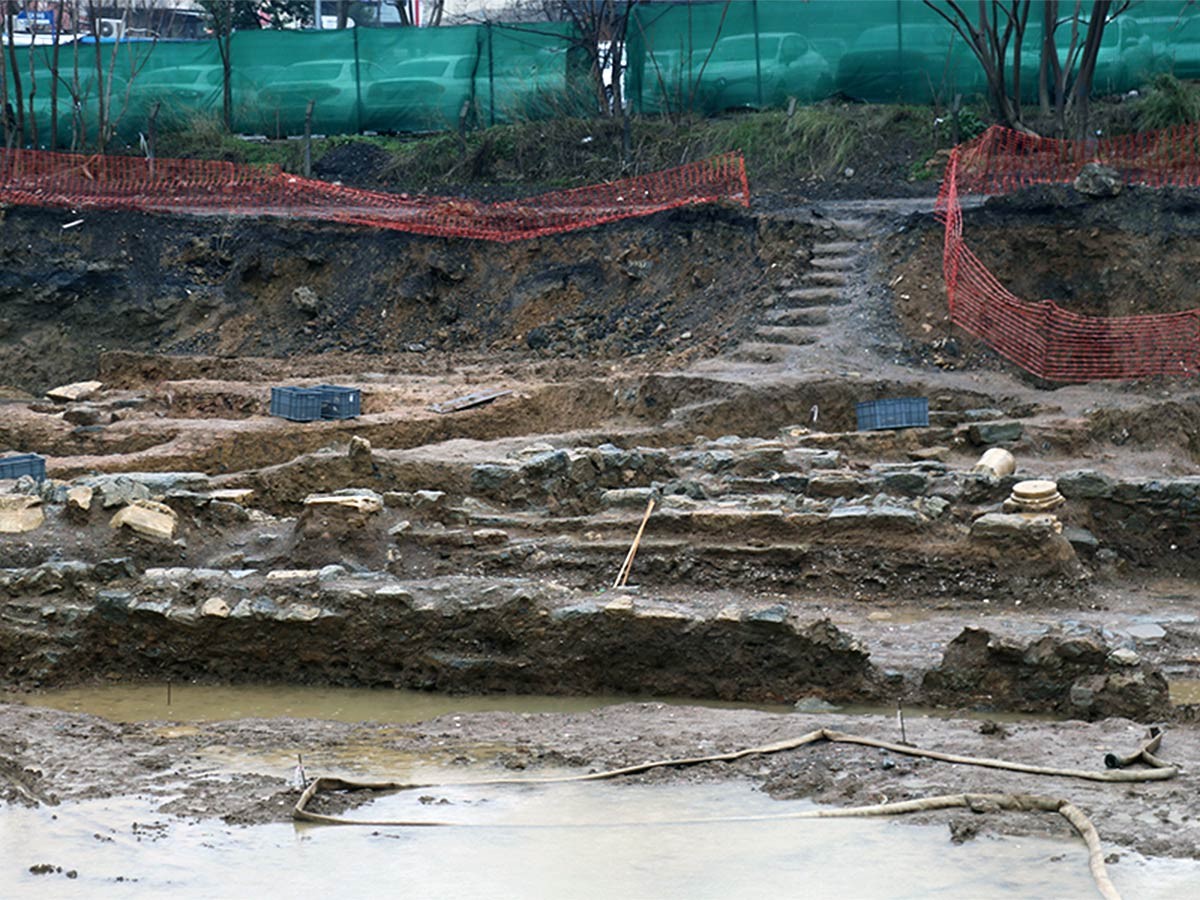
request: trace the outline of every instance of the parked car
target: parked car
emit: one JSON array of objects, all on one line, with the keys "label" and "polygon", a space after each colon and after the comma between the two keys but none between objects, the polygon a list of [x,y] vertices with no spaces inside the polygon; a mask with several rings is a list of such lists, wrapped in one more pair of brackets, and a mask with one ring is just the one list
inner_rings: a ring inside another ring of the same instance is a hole
[{"label": "parked car", "polygon": [[979,67],[970,51],[949,25],[932,24],[927,25],[909,24],[900,32],[894,24],[865,29],[850,45],[839,61],[835,79],[835,88],[849,97],[866,102],[889,102],[930,103],[938,93],[944,100],[955,93],[968,94],[981,89]]},{"label": "parked car", "polygon": [[351,59],[307,61],[279,67],[273,70],[270,79],[261,79],[252,101],[244,105],[254,108],[255,116],[263,121],[263,127],[270,134],[278,121],[278,128],[285,133],[297,134],[302,131],[308,102],[314,100],[314,120],[319,129],[340,132],[353,132],[357,130],[358,78],[367,78],[370,64]]},{"label": "parked car", "polygon": [[815,50],[807,38],[799,33],[771,32],[757,35],[745,34],[719,40],[708,54],[707,50],[694,50],[691,56],[691,74],[697,85],[697,93],[704,108],[712,110],[782,106],[792,95],[803,102],[821,99],[831,92],[833,84],[831,68],[823,56]]},{"label": "parked car", "polygon": [[[365,79],[362,86],[364,127],[390,131],[420,131],[439,130],[454,127],[457,123],[464,99],[471,95],[472,79],[478,75],[479,65],[476,56],[431,56],[404,60],[392,66],[375,68],[371,79]],[[485,67],[482,74],[486,84],[487,72]]]}]

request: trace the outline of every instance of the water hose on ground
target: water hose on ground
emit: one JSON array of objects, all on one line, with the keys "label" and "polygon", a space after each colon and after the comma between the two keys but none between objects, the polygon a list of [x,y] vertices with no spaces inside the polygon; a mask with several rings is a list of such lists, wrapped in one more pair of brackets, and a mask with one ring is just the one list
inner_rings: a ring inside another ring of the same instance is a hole
[{"label": "water hose on ground", "polygon": [[[1171,779],[1180,773],[1177,766],[1166,764],[1155,755],[1161,744],[1163,734],[1157,727],[1135,753],[1123,756],[1106,755],[1106,770],[1085,770],[1038,766],[991,758],[948,754],[822,728],[794,738],[720,754],[658,760],[587,774],[516,779],[494,779],[465,783],[469,785],[546,784],[604,780],[665,767],[683,767],[713,762],[726,762],[750,756],[782,752],[822,741],[856,744],[949,763],[1007,770],[1026,774],[1056,776],[1103,782],[1124,783]],[[1098,832],[1084,813],[1065,799],[1023,794],[972,794],[962,793],[860,807],[823,809],[756,818],[825,818],[886,816],[964,806],[976,812],[996,810],[1057,812],[1071,824],[1087,845],[1090,870],[1098,890],[1105,900],[1119,900],[1119,895],[1108,877]],[[305,787],[293,810],[294,819],[319,824],[388,827],[464,827],[459,823],[429,821],[367,820],[350,819],[311,812],[306,807],[313,797],[324,791],[361,790],[388,792],[444,786],[436,783],[366,782],[321,776]],[[1128,769],[1138,762],[1149,768]]]}]

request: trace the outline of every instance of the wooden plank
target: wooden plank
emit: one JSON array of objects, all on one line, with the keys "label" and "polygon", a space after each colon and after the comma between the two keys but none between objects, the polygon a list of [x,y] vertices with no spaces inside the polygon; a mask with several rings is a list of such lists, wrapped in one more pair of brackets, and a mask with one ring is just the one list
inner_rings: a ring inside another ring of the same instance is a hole
[{"label": "wooden plank", "polygon": [[489,403],[501,397],[511,394],[511,390],[487,390],[469,394],[439,403],[431,404],[428,408],[440,414],[446,414],[476,407]]}]

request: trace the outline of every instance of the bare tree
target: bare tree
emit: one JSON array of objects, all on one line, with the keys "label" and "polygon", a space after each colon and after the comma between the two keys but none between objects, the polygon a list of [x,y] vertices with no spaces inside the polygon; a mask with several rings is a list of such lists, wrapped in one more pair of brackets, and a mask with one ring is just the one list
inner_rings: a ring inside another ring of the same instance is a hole
[{"label": "bare tree", "polygon": [[[569,22],[574,25],[578,36],[573,42],[586,54],[599,110],[606,115],[621,116],[624,112],[620,86],[625,64],[625,50],[629,21],[639,0],[542,0],[548,18]],[[605,84],[605,71],[611,74],[611,84]]]},{"label": "bare tree", "polygon": [[52,151],[58,148],[58,110],[59,88],[59,72],[61,41],[61,36],[64,25],[64,15],[66,11],[66,0],[58,0],[54,13],[53,38],[51,57],[49,65],[50,79],[50,135],[49,146]]},{"label": "bare tree", "polygon": [[[140,41],[133,45],[118,39],[106,44],[101,41],[103,9],[96,0],[84,0],[83,8],[86,13],[94,54],[89,64],[95,75],[85,78],[81,75],[81,49],[77,33],[73,46],[71,79],[68,83],[59,73],[56,78],[65,84],[70,94],[73,110],[73,130],[72,149],[78,149],[87,145],[88,123],[86,117],[86,105],[94,99],[96,123],[95,151],[103,153],[115,134],[130,105],[134,81],[148,61],[156,45],[156,40]],[[73,20],[78,30],[80,0],[73,0]],[[122,10],[122,28],[133,0],[129,0]],[[156,0],[142,0],[148,9]],[[118,79],[118,67],[123,67]],[[125,54],[120,53],[124,44]]]},{"label": "bare tree", "polygon": [[[1083,0],[1075,0],[1070,15],[1060,16],[1059,0],[1045,0],[1044,9],[1042,56],[1039,72],[1039,96],[1044,114],[1052,113],[1056,132],[1060,136],[1067,135],[1067,117],[1074,113],[1076,137],[1086,136],[1091,92],[1104,29],[1132,5],[1131,0],[1093,0],[1085,18]],[[1060,57],[1057,35],[1068,24],[1070,30],[1064,54]]]},{"label": "bare tree", "polygon": [[[11,149],[16,140],[15,127],[15,116],[10,116],[9,112],[10,108],[7,66],[3,56],[3,45],[0,41],[0,128],[3,133],[4,149]],[[0,23],[6,22],[5,10],[0,10]]]},{"label": "bare tree", "polygon": [[235,30],[235,20],[236,10],[233,4],[223,3],[218,0],[201,0],[201,5],[208,13],[222,66],[222,120],[226,129],[232,131],[233,127],[232,68],[232,37]]},{"label": "bare tree", "polygon": [[[403,26],[413,26],[419,24],[428,27],[435,27],[441,24],[444,12],[445,0],[392,0]],[[418,23],[418,13],[421,21]]]},{"label": "bare tree", "polygon": [[[0,0],[3,4],[4,21],[7,38],[9,59],[11,64],[11,73],[10,77],[15,108],[15,119],[16,143],[24,144],[26,131],[25,127],[24,104],[20,71],[15,46],[15,18],[16,6],[14,0]],[[7,93],[6,95],[6,115],[7,113]]]},{"label": "bare tree", "polygon": [[[955,0],[945,0],[941,3],[924,0],[924,4],[951,25],[967,44],[983,70],[990,102],[998,121],[1008,127],[1023,131],[1029,131],[1022,122],[1021,95],[1021,55],[1031,4],[1029,0],[979,0],[974,18]],[[1012,64],[1008,64],[1010,45],[1012,49]]]}]

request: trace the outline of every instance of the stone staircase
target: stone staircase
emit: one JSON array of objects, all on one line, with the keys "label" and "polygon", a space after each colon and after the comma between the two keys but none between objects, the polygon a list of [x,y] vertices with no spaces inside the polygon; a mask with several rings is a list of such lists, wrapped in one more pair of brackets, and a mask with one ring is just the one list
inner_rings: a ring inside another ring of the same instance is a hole
[{"label": "stone staircase", "polygon": [[742,343],[730,353],[733,359],[752,362],[782,362],[800,348],[820,340],[822,328],[831,322],[838,308],[850,304],[849,288],[861,267],[863,249],[868,233],[868,223],[861,218],[829,219],[828,239],[814,244],[808,268],[797,281],[785,280],[780,283],[777,297],[751,338]]}]

